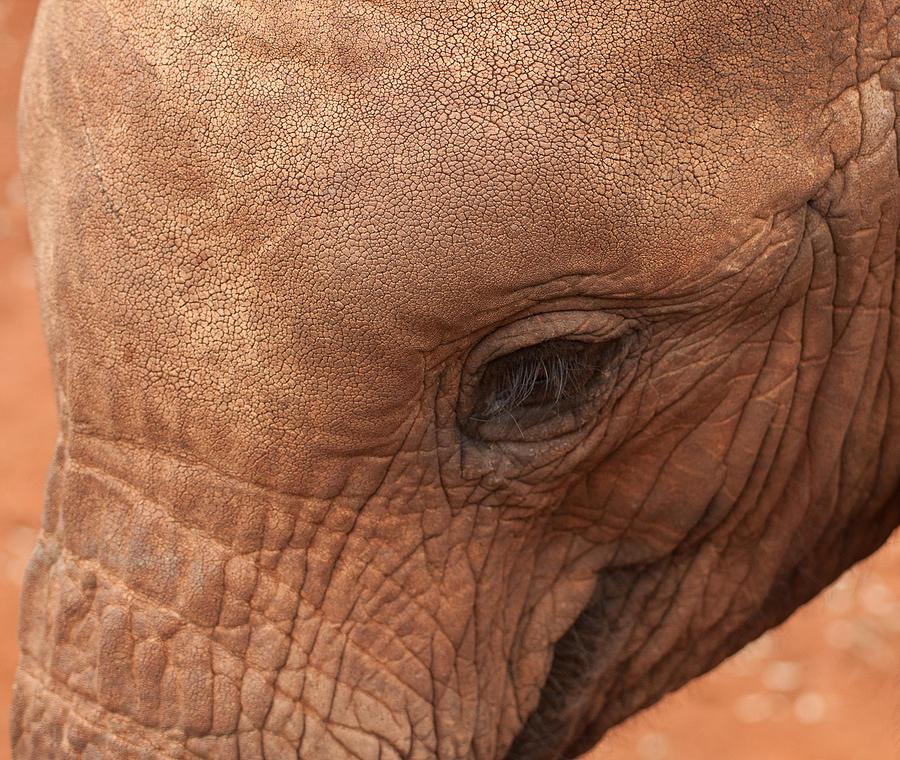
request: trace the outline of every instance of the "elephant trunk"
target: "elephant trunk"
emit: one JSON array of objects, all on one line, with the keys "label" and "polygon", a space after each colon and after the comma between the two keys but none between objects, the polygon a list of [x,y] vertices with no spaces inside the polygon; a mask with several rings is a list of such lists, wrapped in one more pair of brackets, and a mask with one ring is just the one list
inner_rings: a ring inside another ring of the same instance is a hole
[{"label": "elephant trunk", "polygon": [[196,752],[216,746],[214,757],[236,756],[234,739],[240,702],[238,656],[223,656],[229,645],[215,646],[215,626],[221,613],[226,551],[197,534],[192,542],[180,537],[176,515],[125,481],[102,459],[115,449],[111,444],[78,437],[59,445],[48,483],[42,533],[27,570],[22,594],[19,638],[22,655],[16,681],[12,721],[14,753],[17,758],[81,757],[89,746],[102,757],[182,757],[185,743]]},{"label": "elephant trunk", "polygon": [[[13,753],[17,760],[74,757],[182,758],[293,757],[306,746],[329,757],[354,756],[344,746],[372,747],[386,756],[408,756],[410,727],[390,714],[385,704],[358,692],[334,669],[352,660],[345,635],[300,594],[305,569],[300,564],[270,572],[293,534],[282,529],[288,500],[253,486],[241,487],[208,468],[130,446],[76,434],[60,444],[49,477],[42,534],[29,564],[22,593],[19,639],[22,656],[16,680],[12,718]],[[363,716],[354,728],[336,728],[343,704],[351,702]],[[194,519],[200,509],[219,518],[201,530]]]}]

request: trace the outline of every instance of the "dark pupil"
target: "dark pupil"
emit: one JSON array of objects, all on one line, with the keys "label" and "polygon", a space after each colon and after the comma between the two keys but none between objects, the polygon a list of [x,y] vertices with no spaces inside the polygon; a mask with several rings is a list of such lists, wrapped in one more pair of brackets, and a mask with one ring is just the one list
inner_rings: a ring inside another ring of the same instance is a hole
[{"label": "dark pupil", "polygon": [[590,344],[576,340],[556,339],[518,350],[490,362],[483,373],[480,384],[482,399],[474,416],[478,419],[486,421],[507,413],[534,407],[556,406],[579,395],[596,373],[603,348],[606,344]]}]

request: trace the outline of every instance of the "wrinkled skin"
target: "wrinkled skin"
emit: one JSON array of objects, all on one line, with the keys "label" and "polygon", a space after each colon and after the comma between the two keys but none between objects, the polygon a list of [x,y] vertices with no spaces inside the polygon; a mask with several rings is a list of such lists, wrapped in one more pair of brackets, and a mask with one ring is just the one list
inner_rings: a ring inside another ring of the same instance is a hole
[{"label": "wrinkled skin", "polygon": [[[23,168],[63,435],[48,480],[43,529],[25,579],[20,624],[21,659],[12,714],[14,757],[25,758],[559,758],[589,748],[613,725],[709,668],[784,617],[883,541],[898,521],[900,351],[895,296],[900,188],[897,133],[900,25],[893,2],[658,2],[521,4],[357,1],[43,0],[25,77],[21,124]],[[518,389],[520,403],[489,406],[518,357],[573,348],[586,351],[554,393]]]}]

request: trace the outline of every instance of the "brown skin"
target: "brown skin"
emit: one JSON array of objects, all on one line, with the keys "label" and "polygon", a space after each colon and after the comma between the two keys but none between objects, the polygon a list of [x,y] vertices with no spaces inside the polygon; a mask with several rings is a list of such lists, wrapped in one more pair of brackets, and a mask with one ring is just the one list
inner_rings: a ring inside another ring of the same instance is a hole
[{"label": "brown skin", "polygon": [[[43,531],[26,576],[20,622],[21,661],[12,716],[15,758],[556,758],[588,748],[615,724],[712,666],[785,616],[882,541],[900,520],[900,357],[894,299],[900,195],[896,127],[900,21],[874,2],[500,4],[43,0],[26,73],[21,122],[23,166],[63,433],[49,479]],[[491,404],[524,366],[538,373],[513,406]],[[547,365],[566,351],[578,354],[558,388]]]}]

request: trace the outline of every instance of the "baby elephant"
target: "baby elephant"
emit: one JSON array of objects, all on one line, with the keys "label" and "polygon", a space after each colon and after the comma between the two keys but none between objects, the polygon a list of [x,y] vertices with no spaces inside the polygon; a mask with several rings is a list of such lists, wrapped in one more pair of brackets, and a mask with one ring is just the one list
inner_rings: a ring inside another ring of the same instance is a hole
[{"label": "baby elephant", "polygon": [[898,301],[900,0],[568,0],[43,0],[30,50],[21,102],[21,149],[43,313],[62,431],[48,480],[43,527],[24,582],[12,723],[15,759],[546,760],[572,756],[593,746],[608,729],[713,666],[786,616],[883,541],[900,521],[900,305]]}]

